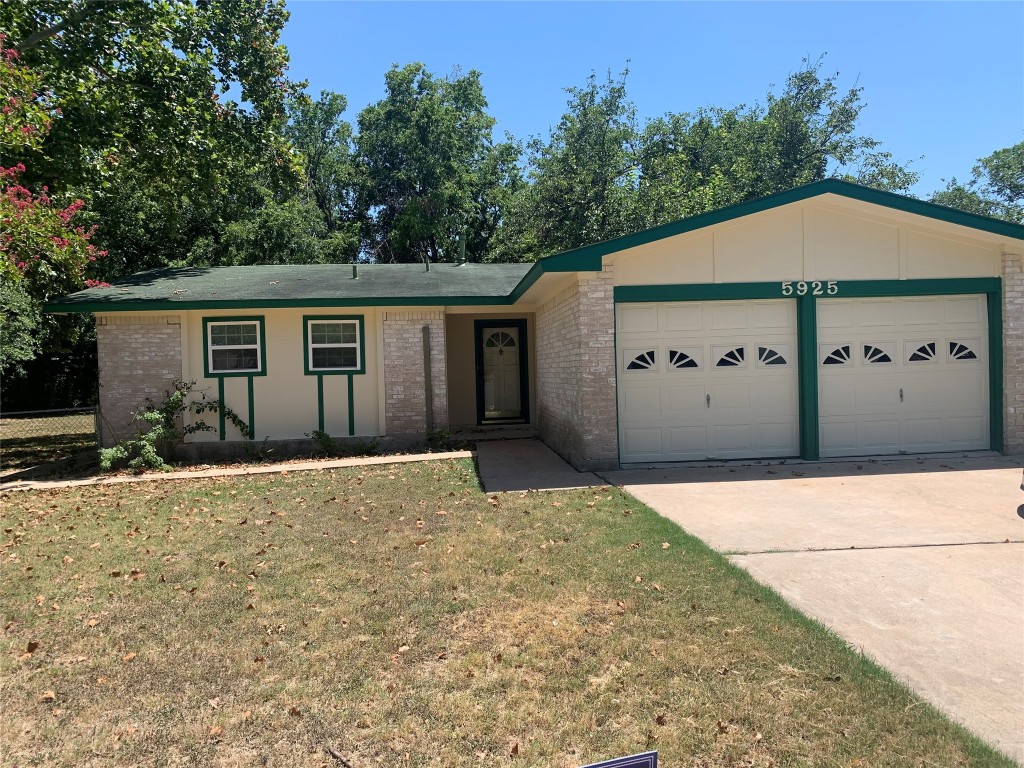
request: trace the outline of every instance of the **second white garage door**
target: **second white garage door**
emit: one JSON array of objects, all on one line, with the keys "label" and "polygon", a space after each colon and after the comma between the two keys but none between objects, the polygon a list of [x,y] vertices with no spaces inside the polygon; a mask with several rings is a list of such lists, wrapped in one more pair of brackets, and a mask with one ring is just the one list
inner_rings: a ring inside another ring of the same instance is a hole
[{"label": "second white garage door", "polygon": [[979,295],[904,298],[830,299],[818,301],[818,351],[820,447],[822,457],[988,449],[990,444],[986,297]]},{"label": "second white garage door", "polygon": [[792,300],[739,301],[618,304],[616,323],[620,459],[621,463],[794,456],[799,454],[796,310]]}]

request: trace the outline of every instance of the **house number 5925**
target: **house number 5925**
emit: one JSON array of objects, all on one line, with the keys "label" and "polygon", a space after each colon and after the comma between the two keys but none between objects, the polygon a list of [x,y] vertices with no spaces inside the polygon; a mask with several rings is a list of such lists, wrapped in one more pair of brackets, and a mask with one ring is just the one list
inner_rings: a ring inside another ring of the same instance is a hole
[{"label": "house number 5925", "polygon": [[810,294],[815,296],[828,295],[836,295],[839,291],[838,281],[830,281],[826,282],[818,281],[785,281],[781,283],[783,296],[797,295],[802,296]]}]

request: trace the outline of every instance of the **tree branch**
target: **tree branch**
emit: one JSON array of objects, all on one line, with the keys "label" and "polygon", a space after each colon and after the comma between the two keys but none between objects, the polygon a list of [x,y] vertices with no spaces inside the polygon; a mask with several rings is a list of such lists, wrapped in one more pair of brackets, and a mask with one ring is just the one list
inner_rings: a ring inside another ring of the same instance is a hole
[{"label": "tree branch", "polygon": [[87,5],[74,12],[60,22],[47,28],[38,31],[30,35],[14,48],[21,53],[34,47],[40,43],[59,34],[69,27],[87,18],[105,4],[108,0],[86,0]]}]

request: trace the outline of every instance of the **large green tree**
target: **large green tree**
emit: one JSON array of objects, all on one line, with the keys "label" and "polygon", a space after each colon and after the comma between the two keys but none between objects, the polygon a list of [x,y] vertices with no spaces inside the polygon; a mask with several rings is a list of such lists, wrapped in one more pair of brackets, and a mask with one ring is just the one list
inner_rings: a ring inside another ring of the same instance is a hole
[{"label": "large green tree", "polygon": [[569,97],[566,111],[546,141],[536,137],[528,143],[529,185],[512,204],[502,237],[502,243],[512,256],[517,251],[532,258],[625,234],[637,228],[638,143],[639,139],[635,107],[626,94],[627,70],[615,79],[610,73],[602,83],[592,73],[584,87],[567,89]]},{"label": "large green tree", "polygon": [[626,74],[600,82],[593,74],[583,88],[570,88],[567,109],[547,140],[535,139],[529,143],[529,187],[510,203],[498,240],[500,252],[508,258],[534,258],[555,251],[564,250],[766,195],[834,175],[884,189],[906,191],[917,179],[916,174],[881,150],[879,141],[858,131],[857,122],[864,105],[859,86],[840,92],[836,75],[824,76],[820,59],[791,74],[780,92],[769,91],[764,103],[727,109],[710,107],[691,113],[670,113],[639,127],[626,87]]},{"label": "large green tree", "polygon": [[639,204],[647,227],[774,193],[832,176],[894,191],[906,191],[918,180],[915,173],[880,149],[879,141],[858,131],[857,121],[865,105],[860,86],[841,91],[837,83],[838,74],[823,75],[820,58],[790,75],[780,93],[769,91],[764,105],[701,109],[693,113],[668,114],[647,124],[642,143]]},{"label": "large green tree", "polygon": [[358,207],[364,221],[363,249],[367,257],[381,262],[454,261],[463,250],[469,260],[481,260],[489,252],[489,244],[501,216],[500,199],[518,177],[516,148],[510,144],[495,144],[490,137],[495,121],[488,113],[478,71],[439,79],[418,63],[393,68],[385,75],[386,97],[378,103],[368,106],[359,114],[356,159],[360,176]]},{"label": "large green tree", "polygon": [[[55,191],[72,190],[87,199],[100,227],[98,236],[112,254],[106,265],[111,277],[185,258],[192,242],[244,214],[259,197],[259,186],[294,187],[298,181],[298,159],[277,128],[284,118],[286,100],[297,87],[285,75],[289,57],[278,36],[288,16],[281,0],[39,0],[0,4],[0,26],[26,65],[41,73],[41,98],[51,107],[53,125],[41,147],[21,158],[29,169],[28,183],[46,183]],[[133,210],[146,211],[145,218],[124,215]]]},{"label": "large green tree", "polygon": [[1024,141],[999,150],[986,157],[979,159],[972,172],[972,178],[966,184],[958,182],[955,178],[948,182],[946,188],[934,194],[931,198],[932,202],[1017,223],[1024,223]]}]

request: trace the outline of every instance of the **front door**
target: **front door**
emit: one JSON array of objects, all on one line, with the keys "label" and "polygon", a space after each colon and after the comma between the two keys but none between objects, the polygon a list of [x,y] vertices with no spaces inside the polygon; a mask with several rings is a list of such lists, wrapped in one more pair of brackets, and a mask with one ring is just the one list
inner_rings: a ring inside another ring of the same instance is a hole
[{"label": "front door", "polygon": [[522,385],[523,377],[524,330],[521,324],[482,326],[478,335],[478,358],[480,362],[478,392],[481,399],[479,416],[481,421],[519,420],[524,418]]}]

